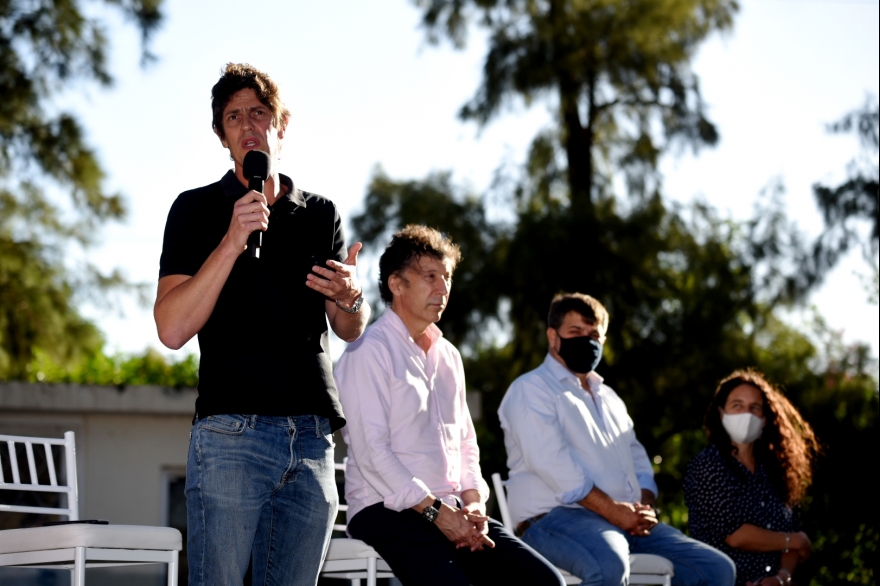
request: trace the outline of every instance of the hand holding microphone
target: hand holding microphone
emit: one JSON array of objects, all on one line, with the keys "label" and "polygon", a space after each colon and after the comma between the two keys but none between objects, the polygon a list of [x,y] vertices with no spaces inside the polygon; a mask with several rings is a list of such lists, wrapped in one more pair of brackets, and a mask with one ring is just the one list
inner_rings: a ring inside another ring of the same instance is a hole
[{"label": "hand holding microphone", "polygon": [[[243,162],[243,175],[248,181],[248,189],[262,193],[264,188],[264,183],[268,177],[270,168],[270,158],[268,154],[262,151],[252,150],[245,155]],[[247,243],[247,255],[253,258],[259,258],[262,244],[262,230],[253,230],[249,236]]]}]

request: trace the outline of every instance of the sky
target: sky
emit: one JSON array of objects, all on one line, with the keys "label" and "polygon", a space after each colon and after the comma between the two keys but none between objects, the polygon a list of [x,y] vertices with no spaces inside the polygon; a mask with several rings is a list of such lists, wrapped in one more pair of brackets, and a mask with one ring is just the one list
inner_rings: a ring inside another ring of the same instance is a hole
[{"label": "sky", "polygon": [[[139,68],[139,37],[130,24],[103,7],[95,13],[108,21],[111,42],[110,69],[117,81],[109,90],[85,84],[68,91],[58,105],[78,114],[107,173],[107,188],[125,194],[130,212],[126,222],[103,228],[98,246],[82,253],[103,270],[120,269],[133,281],[149,283],[153,295],[167,210],[180,192],[218,180],[232,164],[210,127],[210,90],[227,61],[248,62],[269,73],[278,83],[292,116],[279,165],[301,188],[332,198],[345,220],[361,210],[366,187],[378,165],[395,180],[424,178],[430,171],[452,170],[455,181],[477,193],[485,192],[501,162],[520,163],[533,136],[553,121],[546,102],[514,103],[486,128],[459,121],[455,113],[478,89],[486,46],[483,32],[474,28],[463,51],[428,44],[419,25],[419,11],[407,0],[264,1],[255,6],[232,0],[164,0],[165,21],[150,45],[159,60],[146,68]],[[665,157],[661,164],[665,194],[676,201],[706,200],[728,218],[750,219],[760,192],[774,180],[783,182],[788,213],[801,229],[815,237],[823,226],[810,189],[815,182],[833,184],[845,178],[847,165],[860,151],[855,136],[829,135],[825,126],[880,93],[880,13],[877,0],[743,0],[732,31],[706,40],[692,61],[710,117],[722,135],[717,148]],[[870,272],[857,251],[845,258],[804,308],[789,313],[785,319],[797,325],[810,318],[813,305],[847,342],[865,341],[878,353],[880,316],[858,276]],[[175,359],[199,351],[195,339],[178,351],[165,350],[156,334],[151,310],[126,299],[118,310],[88,304],[82,311],[103,329],[109,352],[140,353],[150,346]],[[360,278],[374,278],[374,268],[360,265]],[[332,352],[337,356],[344,343],[335,341]]]}]

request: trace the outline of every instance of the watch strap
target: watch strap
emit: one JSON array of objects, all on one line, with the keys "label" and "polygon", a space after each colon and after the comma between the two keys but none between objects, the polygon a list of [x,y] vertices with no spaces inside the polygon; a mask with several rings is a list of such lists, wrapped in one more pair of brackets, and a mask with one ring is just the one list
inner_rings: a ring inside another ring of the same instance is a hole
[{"label": "watch strap", "polygon": [[350,307],[346,307],[341,304],[337,298],[335,301],[336,306],[341,310],[347,313],[353,314],[358,313],[364,301],[363,291],[358,298],[354,302]]},{"label": "watch strap", "polygon": [[439,514],[442,504],[441,499],[435,498],[434,503],[424,509],[422,513],[422,517],[429,522],[434,523]]}]

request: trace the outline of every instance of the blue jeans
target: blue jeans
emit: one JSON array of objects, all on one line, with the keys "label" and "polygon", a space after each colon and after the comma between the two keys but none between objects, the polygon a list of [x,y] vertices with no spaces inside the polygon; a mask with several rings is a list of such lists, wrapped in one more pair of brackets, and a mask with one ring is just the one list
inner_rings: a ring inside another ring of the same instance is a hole
[{"label": "blue jeans", "polygon": [[634,537],[616,527],[597,514],[585,508],[556,507],[529,528],[522,539],[555,565],[581,578],[583,586],[621,586],[629,583],[629,553],[646,553],[660,555],[670,560],[674,566],[673,586],[733,586],[735,579],[735,566],[727,555],[703,543],[687,537],[674,528],[662,523],[656,525],[646,537]]},{"label": "blue jeans", "polygon": [[186,486],[189,578],[189,586],[240,586],[252,557],[254,586],[314,586],[329,542],[338,502],[333,463],[334,444],[328,419],[313,415],[284,417],[249,415],[215,415],[199,419],[193,427],[188,457]]}]

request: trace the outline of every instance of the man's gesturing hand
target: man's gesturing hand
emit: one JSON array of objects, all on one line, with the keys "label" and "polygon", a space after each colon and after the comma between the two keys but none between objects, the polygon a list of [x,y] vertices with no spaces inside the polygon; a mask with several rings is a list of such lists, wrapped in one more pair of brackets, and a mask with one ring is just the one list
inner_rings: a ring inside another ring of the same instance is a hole
[{"label": "man's gesturing hand", "polygon": [[248,235],[257,230],[265,231],[268,227],[269,211],[267,199],[262,193],[252,190],[235,202],[229,228],[225,238],[239,253],[246,249]]},{"label": "man's gesturing hand", "polygon": [[312,267],[313,273],[308,274],[306,285],[312,289],[321,293],[327,297],[349,306],[355,302],[362,293],[356,274],[357,256],[362,247],[361,242],[356,242],[350,248],[346,259],[343,263],[333,260],[327,260],[326,267],[316,265]]}]

